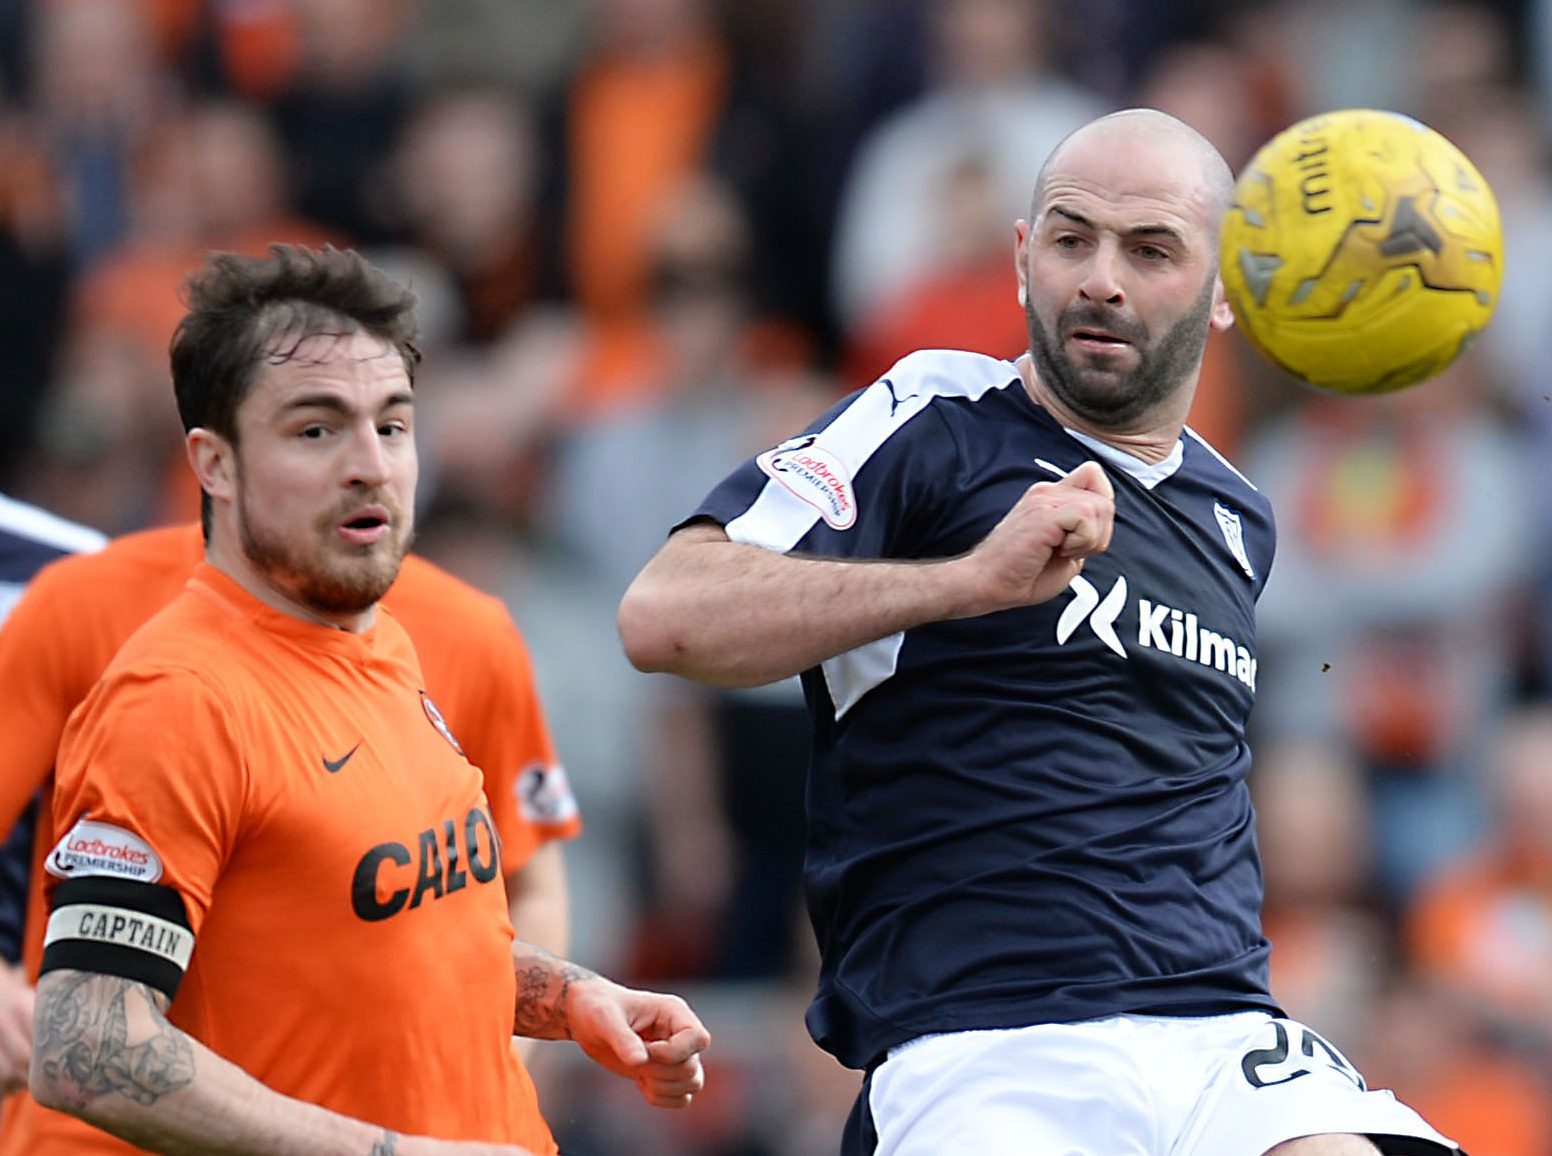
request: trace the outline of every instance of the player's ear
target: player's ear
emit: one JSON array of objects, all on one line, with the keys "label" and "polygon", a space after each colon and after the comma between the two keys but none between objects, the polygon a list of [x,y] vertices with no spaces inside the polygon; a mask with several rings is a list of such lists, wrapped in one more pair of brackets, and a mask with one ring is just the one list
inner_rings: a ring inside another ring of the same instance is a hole
[{"label": "player's ear", "polygon": [[1017,282],[1017,296],[1018,304],[1022,308],[1027,304],[1028,294],[1027,278],[1028,274],[1028,245],[1031,229],[1030,222],[1020,218],[1015,224],[1014,264]]},{"label": "player's ear", "polygon": [[1210,315],[1210,327],[1219,331],[1226,331],[1232,327],[1235,319],[1230,305],[1227,299],[1225,288],[1221,277],[1215,274],[1212,304]]},{"label": "player's ear", "polygon": [[186,455],[203,492],[218,500],[231,500],[235,495],[236,466],[233,448],[225,438],[206,428],[196,427],[186,434]]}]

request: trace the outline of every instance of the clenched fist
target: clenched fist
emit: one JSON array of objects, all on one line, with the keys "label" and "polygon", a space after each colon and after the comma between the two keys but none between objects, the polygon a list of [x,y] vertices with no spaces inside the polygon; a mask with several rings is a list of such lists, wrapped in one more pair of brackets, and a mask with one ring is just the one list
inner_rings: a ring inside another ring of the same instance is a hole
[{"label": "clenched fist", "polygon": [[968,616],[1043,602],[1059,594],[1082,569],[1084,558],[1106,551],[1111,540],[1114,520],[1114,490],[1101,464],[1090,459],[1057,481],[1033,483],[980,544],[958,561],[973,592]]}]

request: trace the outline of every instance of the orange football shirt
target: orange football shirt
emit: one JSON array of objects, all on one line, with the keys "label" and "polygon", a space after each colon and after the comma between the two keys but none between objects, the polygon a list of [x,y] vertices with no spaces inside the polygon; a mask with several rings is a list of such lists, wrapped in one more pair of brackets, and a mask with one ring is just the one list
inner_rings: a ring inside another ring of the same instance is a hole
[{"label": "orange football shirt", "polygon": [[[62,559],[37,575],[0,633],[0,730],[8,739],[0,748],[0,831],[10,828],[40,786],[44,791],[36,832],[23,961],[29,976],[36,976],[47,914],[42,891],[42,858],[56,842],[51,813],[52,772],[59,740],[71,711],[82,701],[126,638],[182,591],[205,552],[199,526],[191,524],[126,534],[95,554]],[[486,790],[503,844],[502,869],[509,876],[545,841],[575,837],[582,823],[555,753],[534,684],[528,648],[503,605],[416,556],[409,556],[385,601],[415,639],[426,681],[470,761],[485,772]],[[35,1151],[18,1138],[31,1129],[15,1115],[49,1115],[24,1093],[9,1099],[0,1122],[0,1156],[16,1156]]]},{"label": "orange football shirt", "polygon": [[[510,1046],[516,985],[499,845],[478,771],[465,759],[423,689],[419,662],[406,630],[388,613],[360,635],[309,623],[264,606],[217,569],[201,563],[185,591],[127,642],[68,724],[60,746],[54,804],[55,829],[68,832],[80,819],[128,832],[153,855],[135,874],[181,894],[197,946],[169,1014],[174,1023],[276,1091],[406,1133],[522,1144],[544,1154],[556,1152],[526,1071]],[[46,1125],[31,1139],[33,1153],[98,1151],[78,1138],[51,1148]]]}]

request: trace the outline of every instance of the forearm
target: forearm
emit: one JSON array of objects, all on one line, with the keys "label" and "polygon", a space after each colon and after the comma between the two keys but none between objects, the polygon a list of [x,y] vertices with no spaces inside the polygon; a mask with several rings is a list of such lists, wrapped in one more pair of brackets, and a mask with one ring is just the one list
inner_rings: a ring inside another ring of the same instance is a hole
[{"label": "forearm", "polygon": [[33,991],[20,964],[0,963],[0,1095],[7,1095],[26,1088],[30,1061],[34,999]]},{"label": "forearm", "polygon": [[639,670],[672,673],[717,686],[753,686],[780,680],[858,646],[930,622],[979,612],[968,592],[959,560],[908,562],[830,560],[781,554],[729,541],[717,527],[697,526],[678,532],[636,579],[621,602],[618,624],[628,657]]},{"label": "forearm", "polygon": [[517,985],[513,1030],[516,1035],[533,1039],[554,1040],[576,1038],[570,1019],[570,999],[574,985],[590,981],[609,983],[594,972],[559,957],[536,945],[519,940],[512,945]]},{"label": "forearm", "polygon": [[276,1093],[191,1038],[165,1019],[166,997],[142,984],[110,976],[64,970],[47,973],[38,985],[30,1088],[42,1105],[67,1112],[147,1150],[172,1156],[388,1156],[398,1150],[398,1137],[382,1129]]},{"label": "forearm", "polygon": [[[567,891],[563,853],[559,842],[551,841],[539,847],[521,869],[508,877],[509,911],[518,939],[558,956],[564,956],[570,949],[569,897]],[[520,1037],[515,1044],[526,1064],[534,1054],[535,1042],[529,1037]]]}]

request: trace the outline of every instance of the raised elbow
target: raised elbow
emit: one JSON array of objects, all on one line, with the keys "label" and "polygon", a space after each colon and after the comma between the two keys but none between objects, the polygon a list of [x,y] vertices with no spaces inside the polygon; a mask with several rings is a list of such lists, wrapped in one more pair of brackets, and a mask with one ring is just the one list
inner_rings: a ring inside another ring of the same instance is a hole
[{"label": "raised elbow", "polygon": [[675,532],[655,557],[640,572],[625,593],[618,608],[616,623],[626,656],[633,666],[646,673],[668,673],[716,685],[727,685],[729,634],[717,608],[728,600],[711,595],[716,582],[712,575],[726,574],[730,561],[722,549],[728,541],[720,526],[698,524]]},{"label": "raised elbow", "polygon": [[616,625],[627,658],[636,669],[648,673],[675,672],[685,656],[685,646],[668,621],[663,606],[639,580],[628,589],[619,606]]}]

